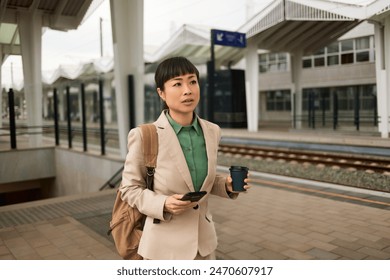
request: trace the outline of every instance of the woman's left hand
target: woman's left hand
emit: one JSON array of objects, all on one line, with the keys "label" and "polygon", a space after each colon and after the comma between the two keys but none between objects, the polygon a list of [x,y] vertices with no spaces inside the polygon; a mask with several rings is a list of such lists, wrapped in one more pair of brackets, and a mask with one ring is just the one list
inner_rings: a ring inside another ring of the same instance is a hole
[{"label": "woman's left hand", "polygon": [[[229,176],[228,175],[226,179],[225,186],[227,191],[233,193],[239,193],[241,192],[234,191],[233,188],[232,183],[232,179],[230,175]],[[244,178],[244,183],[245,181],[246,185],[244,185],[244,189],[247,190],[251,188],[251,186],[247,184],[250,182],[249,176],[249,172],[248,174],[248,176],[245,180]]]}]

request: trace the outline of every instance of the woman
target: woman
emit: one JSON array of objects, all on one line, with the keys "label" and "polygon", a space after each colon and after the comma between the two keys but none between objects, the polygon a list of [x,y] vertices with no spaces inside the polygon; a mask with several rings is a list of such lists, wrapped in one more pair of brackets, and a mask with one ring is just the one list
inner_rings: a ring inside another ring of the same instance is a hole
[{"label": "woman", "polygon": [[[231,176],[223,177],[216,173],[218,145],[221,135],[219,126],[197,117],[194,111],[200,100],[199,73],[195,66],[184,57],[174,57],[163,61],[158,67],[155,74],[155,80],[158,94],[165,104],[167,109],[163,111],[155,123],[158,135],[159,147],[157,161],[157,165],[154,176],[154,192],[149,190],[145,189],[145,169],[142,150],[142,138],[139,127],[131,130],[128,137],[128,152],[123,173],[121,190],[123,200],[136,207],[147,216],[138,252],[145,259],[215,259],[215,250],[217,246],[217,239],[213,221],[208,209],[208,196],[212,194],[228,198],[236,198],[238,194],[232,192]],[[180,200],[186,192],[204,191],[208,193],[198,202]],[[160,223],[154,223],[157,218]]]}]

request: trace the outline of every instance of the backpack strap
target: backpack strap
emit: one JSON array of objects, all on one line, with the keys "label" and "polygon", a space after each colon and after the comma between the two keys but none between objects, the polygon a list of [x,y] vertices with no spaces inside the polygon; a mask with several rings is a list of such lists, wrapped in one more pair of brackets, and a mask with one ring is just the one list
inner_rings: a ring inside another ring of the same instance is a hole
[{"label": "backpack strap", "polygon": [[156,128],[154,124],[144,124],[140,126],[143,137],[143,143],[144,157],[145,165],[147,169],[147,175],[146,180],[147,188],[153,191],[153,181],[154,173],[156,166],[158,150],[158,137]]},{"label": "backpack strap", "polygon": [[[146,185],[149,190],[153,191],[153,182],[155,169],[157,164],[158,144],[158,137],[156,127],[154,124],[144,124],[140,126],[143,137],[144,160],[146,168],[147,168]],[[154,224],[159,224],[160,220],[155,218],[153,221]]]}]

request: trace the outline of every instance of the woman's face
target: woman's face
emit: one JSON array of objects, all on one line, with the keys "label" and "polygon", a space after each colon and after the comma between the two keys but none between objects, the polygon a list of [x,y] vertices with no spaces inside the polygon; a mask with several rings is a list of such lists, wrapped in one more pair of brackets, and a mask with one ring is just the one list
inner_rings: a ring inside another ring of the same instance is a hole
[{"label": "woman's face", "polygon": [[190,113],[192,114],[199,102],[200,96],[200,90],[198,80],[196,74],[187,74],[175,77],[169,80],[164,83],[164,90],[157,88],[157,91],[159,95],[166,103],[169,108],[171,116],[176,115],[186,115]]}]

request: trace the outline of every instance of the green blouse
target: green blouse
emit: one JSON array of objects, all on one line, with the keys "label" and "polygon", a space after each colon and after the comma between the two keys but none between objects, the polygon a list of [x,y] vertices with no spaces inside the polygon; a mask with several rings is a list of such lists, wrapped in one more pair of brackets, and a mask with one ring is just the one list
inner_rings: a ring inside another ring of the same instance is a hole
[{"label": "green blouse", "polygon": [[174,121],[171,117],[167,111],[166,115],[168,120],[176,134],[178,138],[180,144],[190,172],[195,191],[199,191],[207,174],[208,168],[208,164],[205,141],[202,129],[198,121],[197,117],[195,117],[193,123],[188,126],[183,126]]}]

